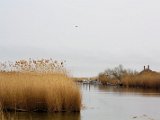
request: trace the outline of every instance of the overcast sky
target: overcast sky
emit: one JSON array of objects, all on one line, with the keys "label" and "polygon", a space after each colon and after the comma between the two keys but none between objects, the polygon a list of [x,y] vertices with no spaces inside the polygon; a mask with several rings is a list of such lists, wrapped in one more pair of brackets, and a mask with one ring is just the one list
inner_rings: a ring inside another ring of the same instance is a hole
[{"label": "overcast sky", "polygon": [[66,66],[73,76],[94,76],[101,72],[106,68],[111,68],[121,64],[125,67],[140,70],[142,69],[144,65],[150,65],[152,69],[160,71],[160,1],[158,0],[0,0],[0,61],[32,58],[51,58],[59,60],[66,60]]}]

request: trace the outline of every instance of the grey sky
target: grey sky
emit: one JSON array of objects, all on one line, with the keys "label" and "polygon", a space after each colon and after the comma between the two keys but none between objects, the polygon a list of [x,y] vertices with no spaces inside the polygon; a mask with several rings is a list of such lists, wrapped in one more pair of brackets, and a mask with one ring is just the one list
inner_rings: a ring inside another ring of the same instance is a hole
[{"label": "grey sky", "polygon": [[93,76],[104,70],[105,68],[118,66],[117,65],[122,63],[125,67],[140,70],[146,64],[150,64],[152,69],[160,71],[160,31],[160,0],[0,0],[0,60],[12,60],[24,58],[49,58],[51,57],[60,60],[67,60],[67,67],[71,72],[72,75],[77,76]]}]

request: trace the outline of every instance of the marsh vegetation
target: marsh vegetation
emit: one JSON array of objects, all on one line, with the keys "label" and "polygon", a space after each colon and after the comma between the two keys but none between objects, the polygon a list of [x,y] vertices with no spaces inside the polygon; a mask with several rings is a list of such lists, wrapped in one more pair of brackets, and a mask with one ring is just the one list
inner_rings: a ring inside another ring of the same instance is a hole
[{"label": "marsh vegetation", "polygon": [[37,112],[41,111],[46,112],[57,112],[72,111],[79,112],[81,108],[81,94],[79,89],[66,72],[66,71],[67,70],[63,69],[63,65],[62,62],[59,63],[56,61],[41,59],[43,60],[28,60],[30,61],[23,60],[17,61],[14,63],[10,64],[6,63],[1,64],[0,81],[0,107],[1,111],[11,111],[32,112]]},{"label": "marsh vegetation", "polygon": [[143,88],[147,88],[160,89],[160,73],[155,71],[152,71],[149,67],[148,65],[148,68],[143,67],[145,68],[143,70],[139,72],[128,69],[126,69],[121,65],[119,65],[119,66],[112,69],[108,69],[103,72],[99,74],[98,78],[100,82],[104,85],[117,85],[127,87]]}]

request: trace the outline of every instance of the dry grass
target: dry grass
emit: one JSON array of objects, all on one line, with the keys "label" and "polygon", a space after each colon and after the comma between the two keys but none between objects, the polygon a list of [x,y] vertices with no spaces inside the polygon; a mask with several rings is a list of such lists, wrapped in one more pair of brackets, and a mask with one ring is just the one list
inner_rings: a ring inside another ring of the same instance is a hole
[{"label": "dry grass", "polygon": [[42,60],[37,62],[37,61],[30,62],[26,61],[22,63],[16,61],[16,63],[10,65],[17,68],[19,69],[17,71],[17,69],[13,72],[14,71],[3,71],[1,68],[0,77],[0,107],[1,111],[42,111],[51,112],[72,111],[80,111],[81,107],[81,95],[80,91],[78,87],[73,81],[65,72],[59,65],[57,68],[57,62],[53,62],[49,60],[43,60],[45,59]]},{"label": "dry grass", "polygon": [[21,111],[47,111],[51,112],[58,111],[80,111],[81,103],[81,96],[80,91],[79,89],[71,79],[64,74],[60,73],[51,74],[47,73],[42,74],[38,73],[28,73],[8,72],[1,72],[0,75],[0,101],[1,109],[4,111],[12,110]]},{"label": "dry grass", "polygon": [[117,67],[113,69],[109,69],[105,71],[104,72],[99,74],[98,78],[100,82],[104,85],[118,85],[128,87],[145,88],[147,88],[160,89],[160,73],[150,70],[149,68],[141,71],[142,72],[138,72],[130,70],[124,69],[124,68],[120,66],[118,67]]},{"label": "dry grass", "polygon": [[159,89],[160,87],[160,74],[158,73],[146,72],[146,73],[134,75],[126,75],[122,80],[122,84],[127,87],[135,87],[146,88],[150,88]]}]

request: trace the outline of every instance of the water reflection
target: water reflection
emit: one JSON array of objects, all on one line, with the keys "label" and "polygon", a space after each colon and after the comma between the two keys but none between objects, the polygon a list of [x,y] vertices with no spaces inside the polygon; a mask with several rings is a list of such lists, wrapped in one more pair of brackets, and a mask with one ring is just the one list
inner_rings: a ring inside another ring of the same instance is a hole
[{"label": "water reflection", "polygon": [[3,113],[2,117],[0,118],[3,120],[80,120],[80,113],[31,113],[20,112],[16,113]]},{"label": "water reflection", "polygon": [[94,91],[99,93],[100,95],[101,93],[112,94],[127,95],[140,95],[149,96],[147,97],[152,96],[160,96],[160,90],[153,89],[149,89],[135,88],[128,88],[115,86],[111,86],[97,85],[83,84],[79,84],[80,88],[84,91],[86,92],[87,91],[92,91],[90,92]]},{"label": "water reflection", "polygon": [[132,95],[148,96],[146,97],[153,96],[158,96],[159,98],[160,94],[160,91],[155,89],[149,89],[135,88],[127,88],[112,86],[98,86],[99,91],[104,92],[108,91],[107,92],[112,94],[115,93],[113,94],[126,95],[132,96],[130,95],[134,96]]},{"label": "water reflection", "polygon": [[86,108],[81,111],[81,119],[84,120],[89,120],[87,119],[95,120],[99,119],[100,120],[149,120],[160,120],[160,114],[159,110],[160,106],[160,92],[155,90],[147,89],[121,88],[123,87],[110,86],[92,85],[82,84],[84,85],[80,85],[81,91],[82,89],[83,99],[83,104]]}]

